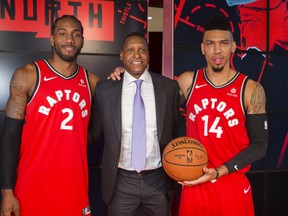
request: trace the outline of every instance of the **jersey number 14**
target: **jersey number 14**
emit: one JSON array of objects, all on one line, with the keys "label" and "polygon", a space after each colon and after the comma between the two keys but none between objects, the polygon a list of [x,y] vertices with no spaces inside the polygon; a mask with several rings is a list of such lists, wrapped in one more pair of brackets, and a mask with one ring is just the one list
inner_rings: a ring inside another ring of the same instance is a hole
[{"label": "jersey number 14", "polygon": [[210,128],[208,128],[209,122],[209,117],[210,116],[206,115],[202,117],[202,119],[204,123],[204,136],[208,136],[208,133],[215,133],[217,138],[221,138],[221,136],[223,133],[222,127],[218,125],[220,120],[220,117],[216,117],[213,123]]}]

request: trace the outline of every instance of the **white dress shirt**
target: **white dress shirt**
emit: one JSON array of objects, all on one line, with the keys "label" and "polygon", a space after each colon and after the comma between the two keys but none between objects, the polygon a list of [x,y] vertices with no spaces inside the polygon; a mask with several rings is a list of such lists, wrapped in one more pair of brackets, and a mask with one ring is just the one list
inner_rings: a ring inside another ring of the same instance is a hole
[{"label": "white dress shirt", "polygon": [[[149,72],[146,69],[139,79],[143,80],[141,87],[141,95],[143,99],[145,108],[146,128],[146,165],[144,169],[145,170],[155,169],[161,166],[161,157],[160,150],[157,133],[156,111],[155,102],[155,98],[154,89],[151,76]],[[136,87],[135,78],[125,71],[123,78],[123,83],[121,103],[121,118],[122,123],[121,138],[121,149],[120,158],[119,162],[118,167],[126,170],[134,170],[131,166],[131,157],[132,135],[132,128],[133,108],[134,98],[136,91]]]}]

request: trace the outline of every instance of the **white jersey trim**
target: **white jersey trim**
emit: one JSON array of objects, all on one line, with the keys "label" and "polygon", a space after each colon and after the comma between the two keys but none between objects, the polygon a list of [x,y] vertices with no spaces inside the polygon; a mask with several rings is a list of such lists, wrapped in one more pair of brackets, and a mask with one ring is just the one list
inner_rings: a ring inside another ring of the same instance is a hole
[{"label": "white jersey trim", "polygon": [[240,74],[240,72],[237,72],[231,80],[230,80],[226,83],[222,85],[217,86],[212,83],[209,79],[206,74],[206,68],[203,68],[203,72],[204,78],[209,85],[210,85],[214,88],[218,89],[219,88],[223,88],[229,85],[235,81]]},{"label": "white jersey trim", "polygon": [[36,61],[35,63],[34,61],[34,64],[36,68],[36,83],[32,94],[31,97],[28,102],[26,106],[30,104],[30,102],[31,104],[33,100],[37,94],[38,91],[40,86],[41,79],[41,75],[39,66]]},{"label": "white jersey trim", "polygon": [[68,80],[74,78],[78,74],[80,69],[79,65],[77,65],[77,69],[71,76],[67,77],[63,75],[55,69],[53,67],[46,59],[43,59],[43,60],[50,69],[50,70],[56,74],[57,75],[63,78],[64,79]]}]

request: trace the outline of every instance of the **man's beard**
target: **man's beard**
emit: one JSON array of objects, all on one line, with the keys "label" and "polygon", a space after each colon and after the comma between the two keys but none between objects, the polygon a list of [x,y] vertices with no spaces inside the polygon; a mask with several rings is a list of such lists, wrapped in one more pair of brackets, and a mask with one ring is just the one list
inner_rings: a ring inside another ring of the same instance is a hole
[{"label": "man's beard", "polygon": [[223,71],[224,67],[225,66],[220,66],[222,67],[212,67],[212,70],[217,73],[218,73],[222,71]]},{"label": "man's beard", "polygon": [[75,54],[75,55],[70,56],[72,55],[67,56],[69,55],[64,55],[61,51],[60,47],[58,46],[54,46],[54,50],[57,55],[63,60],[69,62],[73,62],[77,57],[80,54],[81,50],[82,49],[77,49],[76,53]]}]

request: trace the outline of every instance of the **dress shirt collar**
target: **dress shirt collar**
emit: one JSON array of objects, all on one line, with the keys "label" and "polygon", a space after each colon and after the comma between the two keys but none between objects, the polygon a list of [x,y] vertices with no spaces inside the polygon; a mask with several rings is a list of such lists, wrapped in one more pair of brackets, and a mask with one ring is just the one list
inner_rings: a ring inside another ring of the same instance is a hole
[{"label": "dress shirt collar", "polygon": [[[123,85],[128,85],[136,80],[136,79],[125,70],[125,72],[123,78]],[[150,74],[146,68],[144,72],[140,77],[138,78],[143,80],[143,82],[152,82],[152,79]]]}]

